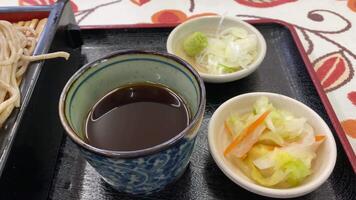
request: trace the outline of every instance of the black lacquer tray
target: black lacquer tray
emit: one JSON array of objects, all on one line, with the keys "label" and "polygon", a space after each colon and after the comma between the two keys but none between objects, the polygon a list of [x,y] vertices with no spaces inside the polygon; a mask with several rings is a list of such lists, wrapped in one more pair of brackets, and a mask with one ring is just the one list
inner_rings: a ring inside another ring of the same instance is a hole
[{"label": "black lacquer tray", "polygon": [[[31,20],[35,18],[39,19],[48,18],[47,22],[39,38],[33,54],[36,55],[46,53],[48,52],[54,39],[56,32],[63,32],[67,25],[71,23],[75,24],[74,16],[69,13],[66,13],[65,9],[66,3],[64,0],[60,0],[58,3],[52,6],[39,6],[17,7],[0,7],[0,20],[6,20],[12,22]],[[10,116],[5,122],[0,130],[0,177],[9,155],[12,145],[23,115],[26,110],[42,68],[43,62],[39,61],[40,62],[34,62],[30,64],[20,86],[21,98],[21,104],[19,108],[14,109]]]},{"label": "black lacquer tray", "polygon": [[[331,128],[333,127],[323,105],[299,51],[289,29],[280,24],[274,23],[255,24],[267,40],[267,55],[259,69],[250,76],[238,81],[222,84],[206,84],[207,96],[207,104],[204,120],[199,132],[196,144],[189,167],[181,179],[169,186],[163,191],[147,196],[132,196],[117,192],[104,182],[95,171],[81,156],[78,150],[68,137],[63,136],[60,143],[58,133],[65,135],[60,126],[57,115],[57,98],[63,85],[64,70],[58,70],[54,72],[50,69],[46,68],[41,75],[41,83],[46,84],[54,84],[50,89],[45,86],[35,91],[40,95],[47,95],[48,99],[55,102],[42,104],[40,99],[32,99],[29,109],[31,113],[26,112],[25,121],[20,130],[26,129],[29,135],[21,134],[15,144],[15,153],[10,155],[11,167],[7,168],[6,179],[1,181],[0,190],[8,189],[0,192],[0,199],[39,199],[70,200],[79,199],[84,200],[95,199],[99,200],[124,199],[222,199],[268,199],[268,198],[253,194],[241,188],[228,179],[219,169],[210,155],[208,148],[207,135],[207,126],[210,118],[216,108],[230,98],[243,93],[261,91],[280,93],[292,97],[305,103],[321,115]],[[74,69],[116,50],[123,49],[140,49],[160,51],[164,52],[166,40],[171,28],[132,28],[128,29],[102,30],[82,30],[84,44],[80,49],[73,49],[70,66],[60,66],[63,68],[70,67]],[[334,130],[338,150],[338,156],[335,168],[329,179],[317,191],[296,199],[356,199],[356,178],[350,163]],[[29,158],[27,150],[24,146],[28,145],[26,139],[37,145],[36,152]],[[46,107],[51,117],[45,117],[40,114],[44,112],[42,106]],[[51,95],[46,94],[50,91]]]}]

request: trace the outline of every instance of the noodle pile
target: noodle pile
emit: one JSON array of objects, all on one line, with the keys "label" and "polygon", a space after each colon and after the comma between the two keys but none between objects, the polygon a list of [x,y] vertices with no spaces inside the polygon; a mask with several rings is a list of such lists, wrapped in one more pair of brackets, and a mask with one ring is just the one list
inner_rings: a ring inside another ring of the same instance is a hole
[{"label": "noodle pile", "polygon": [[0,127],[1,127],[14,108],[20,106],[20,91],[19,86],[23,76],[26,71],[29,62],[34,61],[59,57],[62,57],[68,60],[69,54],[65,52],[59,52],[34,56],[31,56],[36,45],[37,37],[41,33],[45,23],[40,24],[37,19],[35,19],[26,24],[12,24],[8,21],[0,20]]}]

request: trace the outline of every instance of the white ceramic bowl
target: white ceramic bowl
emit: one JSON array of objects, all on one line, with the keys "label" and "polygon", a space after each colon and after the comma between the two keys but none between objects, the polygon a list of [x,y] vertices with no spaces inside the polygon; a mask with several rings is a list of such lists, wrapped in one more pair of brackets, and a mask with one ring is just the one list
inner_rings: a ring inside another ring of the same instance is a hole
[{"label": "white ceramic bowl", "polygon": [[[208,141],[211,154],[216,163],[226,176],[230,178],[235,183],[249,191],[263,196],[281,198],[289,198],[301,196],[311,192],[324,183],[332,172],[335,165],[337,153],[335,141],[332,132],[320,116],[310,108],[302,103],[289,97],[283,95],[271,93],[257,92],[240,95],[230,99],[221,105],[214,113],[209,123],[208,134]],[[302,116],[306,118],[308,122],[314,129],[315,133],[325,134],[326,138],[324,142],[319,148],[317,152],[317,157],[313,160],[312,167],[313,173],[304,180],[302,184],[293,188],[283,189],[277,189],[265,187],[257,184],[247,176],[223,156],[223,150],[225,147],[221,138],[218,134],[222,132],[224,121],[230,114],[232,112],[244,113],[252,110],[253,103],[261,96],[267,96],[276,108],[287,110],[297,116]]]},{"label": "white ceramic bowl", "polygon": [[[256,28],[249,24],[241,20],[236,17],[225,17],[222,23],[222,26],[220,30],[223,30],[230,27],[240,27],[246,29],[250,33],[256,34],[258,40],[257,51],[257,56],[255,60],[245,69],[235,72],[227,74],[219,75],[204,73],[198,71],[204,81],[208,82],[217,83],[229,82],[237,80],[245,77],[249,75],[257,69],[263,60],[265,56],[266,52],[266,43],[264,38],[260,32]],[[167,41],[166,46],[168,52],[175,55],[179,56],[185,60],[189,61],[189,56],[181,56],[176,54],[177,49],[181,49],[182,44],[185,38],[191,34],[197,31],[208,33],[215,33],[219,23],[221,19],[221,16],[206,16],[189,20],[177,26],[170,34]]]}]

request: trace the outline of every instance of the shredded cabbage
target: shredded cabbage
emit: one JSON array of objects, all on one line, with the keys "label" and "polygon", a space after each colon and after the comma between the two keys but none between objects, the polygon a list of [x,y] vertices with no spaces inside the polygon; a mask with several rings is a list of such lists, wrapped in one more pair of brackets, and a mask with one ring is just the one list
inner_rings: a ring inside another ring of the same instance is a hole
[{"label": "shredded cabbage", "polygon": [[284,146],[285,143],[282,137],[277,132],[270,130],[266,131],[259,137],[259,142],[262,144],[271,145],[280,146]]},{"label": "shredded cabbage", "polygon": [[233,137],[239,136],[237,135],[240,134],[244,127],[245,127],[244,123],[238,115],[231,115],[231,116],[227,118],[226,123],[227,127],[228,125],[231,131],[232,131]]},{"label": "shredded cabbage", "polygon": [[[302,183],[304,179],[312,173],[312,162],[316,157],[317,149],[324,140],[323,135],[317,142],[314,132],[313,127],[309,125],[306,119],[302,117],[297,117],[287,111],[276,108],[267,97],[261,97],[254,103],[252,112],[246,113],[242,115],[231,115],[225,121],[228,128],[234,132],[232,139],[237,137],[263,113],[270,112],[259,127],[265,127],[260,135],[252,133],[243,139],[247,140],[236,146],[233,150],[228,158],[244,172],[248,176],[258,184],[268,187],[293,187]],[[241,152],[247,152],[245,157],[241,157]],[[259,136],[256,142],[256,136]]]},{"label": "shredded cabbage", "polygon": [[191,35],[184,41],[183,48],[187,55],[195,58],[196,64],[205,69],[212,74],[223,74],[235,72],[247,68],[253,62],[257,55],[257,36],[253,34],[248,33],[248,31],[242,28],[236,27],[232,27],[226,29],[215,35],[202,36],[204,34],[200,32],[196,32]]},{"label": "shredded cabbage", "polygon": [[295,157],[285,152],[282,151],[277,154],[275,160],[276,160],[275,171],[280,170],[287,174],[286,179],[287,182],[292,186],[294,186],[300,184],[304,178],[311,174],[311,170],[308,167],[302,160]]},{"label": "shredded cabbage", "polygon": [[[262,185],[267,186],[273,186],[279,184],[284,181],[285,181],[284,185],[295,186],[301,183],[307,176],[311,174],[311,168],[305,164],[302,160],[298,158],[293,156],[285,151],[276,150],[272,153],[269,153],[261,158],[254,161],[253,160],[252,173],[251,175],[254,180]],[[259,171],[273,167],[273,173],[269,176],[265,176]]]}]

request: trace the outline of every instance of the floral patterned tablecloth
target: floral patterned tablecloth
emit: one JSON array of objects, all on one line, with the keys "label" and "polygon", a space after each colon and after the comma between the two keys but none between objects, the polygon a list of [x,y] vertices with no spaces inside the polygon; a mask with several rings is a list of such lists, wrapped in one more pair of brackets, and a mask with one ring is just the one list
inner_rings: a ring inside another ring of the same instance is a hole
[{"label": "floral patterned tablecloth", "polygon": [[[310,60],[340,122],[353,151],[356,155],[356,78],[355,74],[356,64],[356,0],[351,1],[339,0],[218,0],[112,0],[72,0],[71,4],[78,23],[83,27],[99,25],[121,25],[142,23],[155,24],[178,23],[197,16],[219,14],[239,16],[244,19],[258,19],[263,18],[278,19],[290,23],[295,27]],[[42,5],[54,3],[56,0],[0,0],[0,6],[29,5]]]}]

